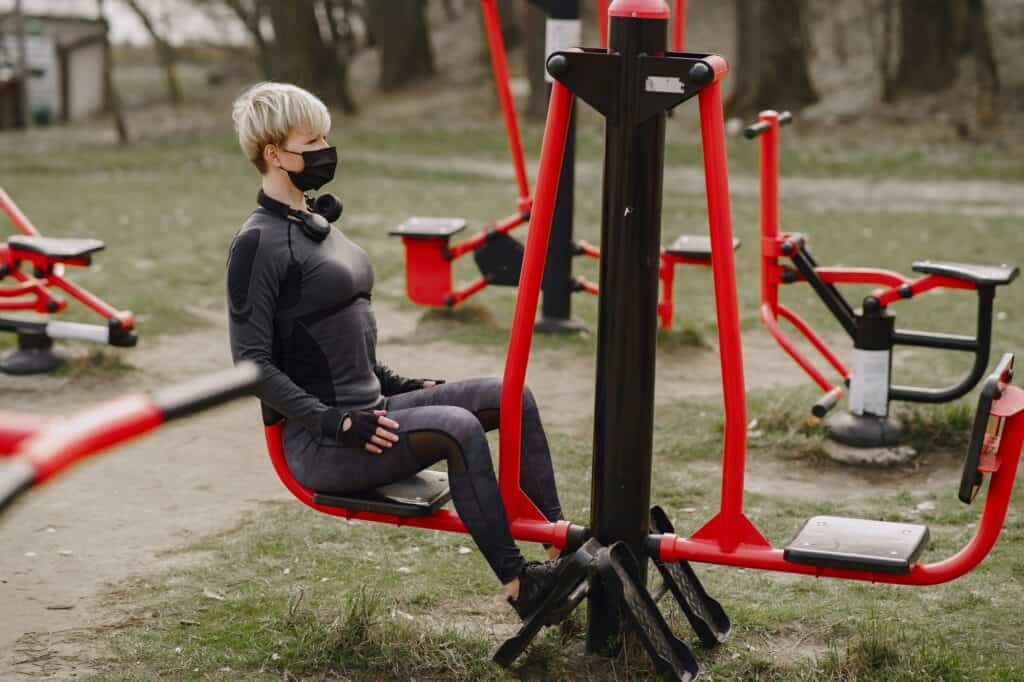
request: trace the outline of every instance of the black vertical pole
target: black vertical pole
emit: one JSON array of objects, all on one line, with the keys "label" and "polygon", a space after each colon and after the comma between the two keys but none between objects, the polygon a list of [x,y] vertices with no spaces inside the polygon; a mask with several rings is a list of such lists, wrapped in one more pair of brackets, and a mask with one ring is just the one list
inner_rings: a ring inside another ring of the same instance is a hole
[{"label": "black vertical pole", "polygon": [[[591,515],[593,537],[606,546],[618,541],[626,541],[639,561],[642,585],[646,575],[644,543],[648,535],[652,451],[662,179],[666,114],[663,110],[638,122],[634,116],[647,89],[641,73],[641,57],[663,55],[667,47],[668,6],[649,0],[618,0],[611,6],[609,52],[621,54],[616,115],[607,115],[601,238],[600,282]],[[587,649],[593,652],[614,653],[620,640],[621,624],[614,597],[595,584],[588,597]]]},{"label": "black vertical pole", "polygon": [[[576,129],[576,112],[574,107],[570,118],[548,249],[542,288],[543,297],[540,320],[535,325],[536,330],[543,333],[575,333],[587,329],[582,322],[571,318],[571,301],[573,290],[572,266],[573,256],[572,242],[573,238]],[[545,4],[550,22],[580,22],[580,0],[547,0]],[[547,45],[547,53],[579,45]]]}]

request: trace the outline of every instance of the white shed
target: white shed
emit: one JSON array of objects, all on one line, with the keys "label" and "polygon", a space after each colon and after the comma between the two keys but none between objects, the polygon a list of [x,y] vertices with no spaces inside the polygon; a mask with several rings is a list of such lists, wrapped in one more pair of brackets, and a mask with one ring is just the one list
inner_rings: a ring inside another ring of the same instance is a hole
[{"label": "white shed", "polygon": [[[101,20],[59,16],[35,15],[25,17],[26,31],[26,60],[29,74],[27,92],[30,111],[34,120],[39,123],[77,120],[107,110],[108,95],[105,83],[105,66],[110,54],[105,42],[106,24]],[[19,51],[16,22],[11,14],[0,17],[0,128],[12,126],[16,122],[2,112],[18,112],[17,102],[1,101],[19,96],[23,91],[18,80]]]}]

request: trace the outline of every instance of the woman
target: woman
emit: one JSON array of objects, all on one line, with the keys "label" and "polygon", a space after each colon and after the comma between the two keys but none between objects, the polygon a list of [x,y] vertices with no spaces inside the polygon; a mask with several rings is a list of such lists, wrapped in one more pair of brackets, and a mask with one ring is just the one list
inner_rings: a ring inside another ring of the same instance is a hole
[{"label": "woman", "polygon": [[[452,499],[459,516],[506,591],[507,598],[523,619],[538,607],[554,583],[557,561],[527,563],[512,539],[484,433],[499,426],[500,379],[474,379],[449,383],[400,377],[376,360],[377,329],[370,298],[374,275],[366,252],[328,223],[340,216],[341,204],[330,194],[311,199],[304,193],[318,189],[333,178],[337,157],[326,139],[331,119],[324,104],[309,92],[288,84],[258,83],[234,102],[233,117],[242,150],[262,175],[257,207],[231,243],[227,269],[231,346],[234,359],[256,361],[265,375],[256,393],[266,408],[287,418],[282,435],[290,471],[303,486],[317,491],[344,495],[401,480],[442,460],[447,462]],[[522,488],[549,521],[562,520],[547,441],[532,394],[525,390],[523,410]]]}]

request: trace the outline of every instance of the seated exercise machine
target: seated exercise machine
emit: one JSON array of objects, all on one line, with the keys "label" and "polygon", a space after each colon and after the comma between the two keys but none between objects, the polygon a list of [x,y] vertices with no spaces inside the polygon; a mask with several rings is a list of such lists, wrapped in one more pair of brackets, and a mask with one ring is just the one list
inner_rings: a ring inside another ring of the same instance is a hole
[{"label": "seated exercise machine", "polygon": [[[137,341],[132,312],[117,310],[93,294],[69,281],[64,275],[65,266],[85,267],[91,263],[92,255],[106,248],[102,241],[92,239],[43,237],[7,193],[0,189],[0,208],[20,232],[0,244],[0,311],[26,311],[49,316],[62,311],[68,306],[66,300],[53,294],[52,289],[60,289],[105,319],[106,325],[86,324],[54,320],[46,322],[0,317],[0,330],[18,334],[18,349],[0,358],[0,371],[12,374],[33,374],[49,372],[62,362],[51,350],[55,338],[90,341],[124,347],[134,346]],[[1,284],[6,277],[15,280],[11,285]]]},{"label": "seated exercise machine", "polygon": [[[388,233],[402,238],[405,251],[407,295],[413,303],[428,306],[453,307],[490,285],[518,287],[523,254],[522,244],[510,235],[510,231],[526,223],[530,218],[532,200],[514,102],[511,94],[505,49],[496,0],[481,0],[492,66],[518,189],[517,213],[486,226],[476,235],[454,244],[449,241],[467,227],[466,219],[450,217],[412,217]],[[710,243],[706,236],[682,235],[661,251],[659,276],[662,287],[659,317],[663,329],[671,329],[674,311],[673,291],[675,267],[681,265],[710,266]],[[453,284],[452,263],[471,252],[481,276],[469,284],[455,288]],[[675,0],[677,21],[673,24],[674,50],[682,51],[685,9],[685,0]],[[574,240],[565,247],[571,255],[600,259],[599,249],[583,240]],[[571,291],[598,295],[598,286],[581,275],[569,276]],[[599,23],[606,34],[607,0],[597,0]],[[734,240],[733,248],[739,248],[740,240]],[[536,4],[545,5],[541,0],[536,0]]]},{"label": "seated exercise machine", "polygon": [[[748,140],[760,137],[761,261],[761,320],[778,343],[824,392],[811,410],[815,416],[824,417],[843,395],[843,388],[833,384],[806,358],[780,328],[779,319],[787,320],[821,355],[849,387],[849,411],[831,416],[827,423],[831,437],[848,445],[869,447],[896,444],[901,433],[900,423],[889,414],[889,402],[894,400],[936,404],[957,399],[971,391],[983,376],[989,363],[994,295],[997,287],[1007,285],[1019,275],[1018,267],[1006,265],[982,265],[926,260],[914,261],[912,269],[923,276],[914,279],[883,269],[820,266],[810,250],[806,234],[778,231],[779,128],[792,122],[792,114],[762,111],[758,122],[745,129]],[[976,291],[978,298],[976,333],[972,336],[896,329],[890,305],[940,288]],[[891,380],[891,353],[896,346],[912,346],[968,352],[975,356],[971,370],[955,384],[939,388],[894,385]],[[779,286],[806,281],[853,342],[853,367],[848,369],[823,339],[795,312],[779,302]],[[860,309],[855,309],[837,288],[837,284],[867,284],[880,286],[863,299]]]},{"label": "seated exercise machine", "polygon": [[259,381],[259,370],[252,363],[240,363],[237,367],[163,388],[149,395],[141,393],[124,396],[83,411],[66,418],[43,419],[30,415],[0,412],[0,513],[19,497],[33,487],[53,478],[81,460],[146,433],[166,423],[221,404],[227,401],[250,393]]},{"label": "seated exercise machine", "polygon": [[[665,51],[668,10],[663,0],[615,0],[611,7],[611,49],[556,51],[547,62],[553,85],[528,236],[522,265],[503,381],[500,426],[499,485],[515,539],[551,544],[571,551],[547,600],[495,654],[496,662],[510,666],[542,627],[559,622],[586,598],[589,602],[587,650],[614,655],[626,627],[635,630],[664,679],[690,680],[698,673],[691,649],[671,632],[657,607],[658,600],[671,594],[706,647],[726,640],[731,624],[721,605],[707,594],[688,562],[695,561],[843,579],[923,585],[951,580],[975,567],[995,544],[1006,512],[1024,438],[1024,393],[1010,385],[1012,357],[1006,356],[985,387],[961,487],[973,498],[984,474],[992,474],[988,497],[975,538],[954,557],[928,565],[915,561],[928,537],[925,526],[820,516],[807,521],[787,548],[773,548],[743,512],[746,422],[744,383],[719,80],[727,74],[726,62],[716,55]],[[605,116],[607,121],[601,283],[590,527],[545,521],[519,487],[522,395],[574,93]],[[696,96],[699,100],[725,408],[722,498],[720,512],[689,536],[678,535],[664,510],[650,505],[661,186],[666,110]],[[315,510],[339,517],[465,533],[457,514],[442,508],[448,494],[443,474],[428,474],[360,495],[341,497],[322,495],[298,485],[287,466],[281,443],[282,420],[265,412],[267,446],[276,472],[294,496]],[[665,586],[652,595],[645,587],[648,556],[659,570]],[[985,433],[990,418],[1001,424]]]},{"label": "seated exercise machine", "polygon": [[[548,60],[548,70],[555,78],[540,164],[541,173],[512,329],[505,385],[520,388],[550,227],[550,213],[539,210],[554,196],[546,177],[556,177],[572,95],[585,101],[607,118],[602,233],[603,251],[595,407],[590,538],[565,564],[555,588],[543,605],[494,656],[498,663],[511,664],[542,626],[558,622],[586,597],[589,602],[586,648],[591,652],[614,653],[627,626],[637,633],[663,679],[690,680],[699,672],[691,651],[669,629],[657,606],[658,598],[671,593],[706,647],[718,644],[728,636],[731,624],[720,604],[705,593],[688,561],[840,579],[924,586],[956,579],[976,567],[994,546],[1004,522],[1024,441],[1024,392],[1011,385],[1013,356],[1005,354],[983,387],[959,492],[960,500],[972,501],[988,473],[992,478],[976,533],[963,549],[947,559],[922,565],[918,560],[930,534],[924,525],[816,515],[803,524],[787,547],[774,548],[743,511],[746,433],[745,390],[728,190],[720,81],[729,71],[723,58],[710,54],[665,52],[665,33],[669,12],[664,0],[615,0],[610,7],[610,50],[557,51]],[[686,537],[677,533],[663,510],[649,507],[655,357],[656,273],[666,110],[695,96],[699,102],[725,412],[721,499],[719,512]],[[652,559],[665,583],[652,595],[646,588],[646,558]],[[517,425],[502,410],[502,438]]]}]

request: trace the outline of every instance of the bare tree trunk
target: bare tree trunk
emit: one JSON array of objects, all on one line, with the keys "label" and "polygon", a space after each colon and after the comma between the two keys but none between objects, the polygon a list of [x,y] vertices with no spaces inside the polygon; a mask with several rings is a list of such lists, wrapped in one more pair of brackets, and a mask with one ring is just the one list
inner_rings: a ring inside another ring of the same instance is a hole
[{"label": "bare tree trunk", "polygon": [[510,50],[517,47],[522,43],[523,35],[522,26],[520,22],[519,2],[511,0],[498,1],[499,20],[502,28],[502,35],[507,49]]},{"label": "bare tree trunk", "polygon": [[225,4],[233,11],[249,32],[251,37],[258,52],[258,56],[263,77],[268,80],[272,77],[272,71],[270,60],[269,46],[260,28],[261,19],[265,8],[261,0],[253,0],[251,9],[247,9],[242,0],[224,0]]},{"label": "bare tree trunk", "polygon": [[381,67],[378,85],[382,91],[396,90],[408,84],[431,77],[435,74],[434,58],[425,14],[426,0],[367,0],[366,15],[370,30],[380,51]]},{"label": "bare tree trunk", "polygon": [[123,0],[138,17],[143,24],[152,39],[164,72],[169,98],[172,104],[176,107],[180,106],[183,101],[183,97],[176,70],[176,56],[174,48],[160,36],[150,18],[140,5],[137,0]]},{"label": "bare tree trunk", "polygon": [[107,105],[112,115],[120,144],[127,144],[130,140],[129,133],[120,98],[113,77],[113,65],[112,52],[109,40],[109,26],[105,14],[105,0],[97,0],[99,18],[103,23],[104,83]]},{"label": "bare tree trunk", "polygon": [[967,11],[967,24],[965,38],[967,49],[972,53],[975,67],[975,79],[978,89],[976,104],[976,117],[978,125],[983,128],[990,127],[998,123],[999,115],[998,95],[1000,90],[1000,81],[996,62],[994,56],[987,21],[987,14],[984,0],[968,0]]},{"label": "bare tree trunk", "polygon": [[818,97],[810,81],[808,69],[810,46],[803,17],[804,11],[804,0],[768,3],[761,0],[736,0],[736,20],[738,53],[735,65],[731,70],[738,78],[727,108],[732,116],[749,116],[764,108],[786,109],[799,109],[817,101]]},{"label": "bare tree trunk", "polygon": [[524,61],[530,90],[525,115],[534,119],[542,120],[546,117],[548,102],[548,89],[545,77],[546,12],[531,2],[525,2],[523,10],[524,16]]},{"label": "bare tree trunk", "polygon": [[16,37],[18,54],[18,67],[20,95],[19,108],[19,114],[23,128],[30,128],[32,124],[32,115],[29,97],[29,88],[30,74],[27,59],[26,24],[24,17],[22,0],[16,0],[13,11],[15,19],[17,33]]},{"label": "bare tree trunk", "polygon": [[956,79],[956,60],[959,42],[957,6],[962,0],[900,0],[900,28],[899,63],[893,88],[895,94],[914,92],[936,92],[949,87]]},{"label": "bare tree trunk", "polygon": [[273,23],[275,38],[274,46],[273,79],[296,84],[312,91],[328,102],[350,112],[354,110],[354,104],[347,96],[347,90],[339,87],[339,83],[347,83],[347,75],[339,76],[342,72],[340,52],[324,42],[321,33],[314,0],[265,0]]},{"label": "bare tree trunk", "polygon": [[338,22],[342,20],[338,15],[338,3],[334,0],[325,0],[325,6],[329,20],[329,26],[333,44],[333,51],[339,66],[336,76],[335,87],[338,103],[346,114],[357,114],[358,107],[351,93],[349,74],[349,63],[350,57],[354,52],[354,47],[351,43],[352,39],[351,31],[343,31]]}]

